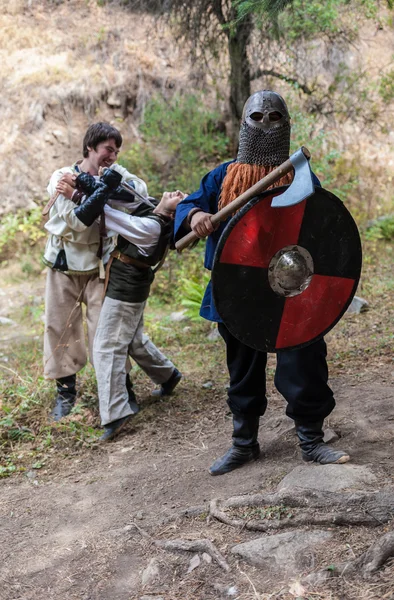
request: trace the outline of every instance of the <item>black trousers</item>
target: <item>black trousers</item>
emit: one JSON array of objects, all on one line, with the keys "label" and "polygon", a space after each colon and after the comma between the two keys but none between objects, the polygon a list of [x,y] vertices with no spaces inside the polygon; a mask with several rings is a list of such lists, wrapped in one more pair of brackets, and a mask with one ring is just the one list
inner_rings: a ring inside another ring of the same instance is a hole
[{"label": "black trousers", "polygon": [[[282,351],[277,351],[277,364],[275,376],[275,386],[287,401],[286,414],[292,419],[306,423],[321,421],[331,413],[335,405],[333,393],[328,384],[328,371],[326,359],[327,352],[325,343],[322,339],[300,350]],[[218,323],[219,332],[226,344],[227,362],[230,378],[230,385],[228,389],[228,404],[231,411],[234,415],[248,418],[261,416],[265,413],[267,405],[266,392],[266,374],[267,354],[250,348],[235,338],[229,331],[223,323]]]}]

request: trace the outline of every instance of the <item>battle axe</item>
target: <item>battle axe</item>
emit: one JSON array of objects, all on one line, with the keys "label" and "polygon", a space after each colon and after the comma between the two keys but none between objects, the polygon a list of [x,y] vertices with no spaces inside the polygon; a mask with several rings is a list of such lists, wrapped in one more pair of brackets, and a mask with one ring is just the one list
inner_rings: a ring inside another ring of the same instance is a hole
[{"label": "battle axe", "polygon": [[[272,202],[272,207],[283,207],[293,205],[303,201],[314,193],[314,187],[311,173],[309,165],[310,153],[308,149],[303,146],[281,165],[276,168],[263,178],[211,217],[211,221],[214,226],[230,217],[242,207],[250,200],[266,190],[285,175],[294,169],[295,175],[293,182],[289,188],[281,195],[274,198]],[[186,248],[200,238],[192,231],[177,242],[175,246],[179,252]]]}]

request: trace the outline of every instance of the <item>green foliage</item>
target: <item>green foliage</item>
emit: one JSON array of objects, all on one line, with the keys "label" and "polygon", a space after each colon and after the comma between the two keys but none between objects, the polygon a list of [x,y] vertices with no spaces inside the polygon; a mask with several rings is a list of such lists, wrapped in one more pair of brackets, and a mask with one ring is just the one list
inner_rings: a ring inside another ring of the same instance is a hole
[{"label": "green foliage", "polygon": [[186,308],[186,315],[193,321],[197,321],[200,319],[199,312],[206,287],[210,279],[210,275],[207,271],[203,271],[203,277],[198,279],[200,280],[183,278],[180,282],[179,294],[181,295],[181,305]]},{"label": "green foliage", "polygon": [[383,75],[380,81],[379,90],[379,94],[382,99],[385,103],[389,103],[393,101],[394,97],[394,70],[390,70],[389,72]]},{"label": "green foliage", "polygon": [[390,241],[394,240],[394,216],[392,215],[390,216],[384,217],[377,220],[367,228],[365,235],[366,239],[371,241],[380,240]]},{"label": "green foliage", "polygon": [[244,511],[242,511],[241,518],[247,519],[270,520],[279,520],[285,518],[289,518],[293,517],[293,514],[289,508],[284,505],[269,505],[269,506],[250,508]]},{"label": "green foliage", "polygon": [[127,152],[120,157],[120,162],[132,172],[136,173],[148,183],[149,194],[160,197],[164,190],[180,189],[187,193],[197,188],[202,177],[213,165],[222,162],[228,155],[228,140],[219,126],[220,118],[218,112],[205,108],[203,96],[195,94],[183,95],[175,94],[170,101],[158,95],[152,98],[145,108],[144,121],[141,127],[144,141],[133,145]]},{"label": "green foliage", "polygon": [[8,245],[13,246],[16,238],[21,237],[28,242],[29,245],[33,246],[47,234],[43,231],[41,209],[37,207],[29,211],[21,210],[14,213],[9,213],[3,217],[0,227],[0,253],[5,252]]},{"label": "green foliage", "polygon": [[368,18],[377,18],[378,4],[373,0],[327,0],[323,2],[316,0],[237,0],[236,4],[239,18],[242,19],[252,13],[260,26],[265,25],[272,36],[285,38],[290,43],[300,39],[313,39],[322,34],[329,36],[334,36],[343,32],[344,26],[343,16],[347,13],[353,15],[346,26],[348,39],[356,34],[358,26],[358,19],[354,18],[354,14],[362,15]]}]

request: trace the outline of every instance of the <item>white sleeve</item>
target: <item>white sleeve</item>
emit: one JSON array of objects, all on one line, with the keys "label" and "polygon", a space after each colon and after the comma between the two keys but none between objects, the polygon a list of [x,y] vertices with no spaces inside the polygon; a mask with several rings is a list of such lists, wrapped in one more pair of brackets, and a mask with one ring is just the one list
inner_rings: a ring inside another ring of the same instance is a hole
[{"label": "white sleeve", "polygon": [[[57,197],[55,204],[58,217],[64,221],[69,228],[77,232],[81,232],[86,230],[87,226],[80,221],[75,214],[76,204],[70,200],[66,198],[60,193]],[[65,168],[54,172],[51,178],[47,190],[51,197],[56,193],[56,186],[63,174],[73,172],[71,168]]]},{"label": "white sleeve", "polygon": [[107,205],[104,207],[106,228],[120,235],[138,247],[143,253],[147,253],[156,246],[161,232],[160,224],[156,220],[145,217],[139,217],[127,214],[121,211],[113,209]]}]

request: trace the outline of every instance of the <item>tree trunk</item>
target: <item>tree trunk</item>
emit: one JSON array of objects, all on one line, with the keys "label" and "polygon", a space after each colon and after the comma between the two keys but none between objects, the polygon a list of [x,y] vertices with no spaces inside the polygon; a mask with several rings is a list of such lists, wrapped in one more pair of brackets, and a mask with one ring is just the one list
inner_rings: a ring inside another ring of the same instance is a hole
[{"label": "tree trunk", "polygon": [[251,20],[248,16],[247,18],[239,22],[232,28],[228,30],[228,46],[230,63],[231,67],[230,72],[230,95],[229,100],[231,121],[229,134],[233,153],[237,151],[239,127],[243,108],[245,102],[251,93],[250,65],[247,53],[247,49],[250,39],[252,28]]}]

